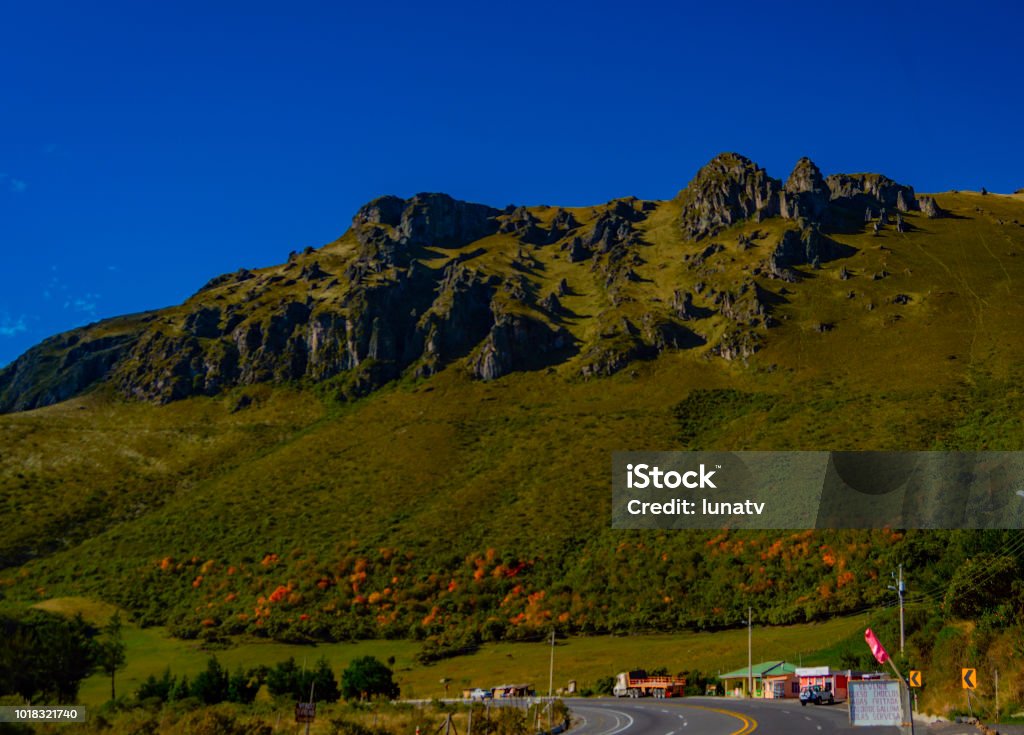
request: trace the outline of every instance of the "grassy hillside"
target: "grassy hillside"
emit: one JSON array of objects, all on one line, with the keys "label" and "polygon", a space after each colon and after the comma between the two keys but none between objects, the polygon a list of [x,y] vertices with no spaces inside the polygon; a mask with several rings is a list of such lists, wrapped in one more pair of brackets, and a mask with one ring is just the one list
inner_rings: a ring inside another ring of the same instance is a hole
[{"label": "grassy hillside", "polygon": [[[750,601],[767,622],[791,622],[859,608],[880,597],[873,580],[899,556],[901,534],[634,534],[609,531],[608,455],[618,449],[1018,448],[1022,444],[1020,376],[1022,302],[1014,296],[1014,281],[1023,277],[1024,204],[1012,197],[960,194],[937,197],[951,217],[932,221],[910,213],[911,233],[835,235],[856,253],[805,272],[801,282],[783,287],[763,349],[744,361],[727,362],[699,349],[672,351],[606,378],[582,380],[571,363],[483,382],[471,379],[459,363],[428,379],[404,378],[358,401],[337,403],[323,387],[284,389],[254,386],[157,407],[119,400],[104,390],[38,411],[0,416],[2,511],[19,522],[6,525],[0,541],[8,559],[33,562],[8,568],[0,579],[8,597],[25,600],[69,593],[94,595],[122,603],[144,622],[170,624],[182,636],[207,630],[318,638],[431,635],[468,625],[484,640],[554,623],[579,632],[730,625]],[[672,201],[644,221],[643,260],[627,311],[662,299],[697,276],[683,263]],[[570,281],[567,326],[582,336],[596,325],[592,290]],[[754,250],[721,253],[723,279],[753,263]],[[542,282],[580,274],[556,258],[540,273]],[[776,221],[733,228],[766,235]],[[825,563],[823,547],[838,547],[839,562]]]},{"label": "grassy hillside", "polygon": [[[159,405],[125,400],[110,383],[58,405],[0,417],[0,514],[11,520],[0,532],[0,590],[6,607],[22,607],[57,597],[82,596],[123,606],[140,626],[164,626],[184,640],[245,636],[279,642],[419,639],[431,658],[473,653],[485,642],[534,638],[551,627],[572,635],[732,628],[751,605],[759,624],[788,625],[876,607],[889,598],[882,578],[903,562],[936,616],[989,618],[992,640],[1019,623],[1021,552],[1017,534],[881,532],[613,532],[610,528],[609,454],[621,449],[1019,449],[1024,443],[1022,305],[1015,288],[1024,278],[1024,201],[1019,197],[959,193],[935,196],[948,215],[938,220],[907,212],[908,232],[832,232],[845,256],[798,269],[796,281],[753,276],[788,226],[785,221],[743,222],[697,244],[681,238],[678,201],[659,202],[638,222],[632,275],[611,280],[606,261],[570,263],[560,247],[538,247],[521,256],[519,241],[501,232],[462,248],[436,249],[426,266],[437,271],[463,254],[483,273],[524,274],[524,289],[538,297],[564,286],[560,314],[542,319],[571,334],[578,351],[554,362],[479,381],[461,358],[422,372],[411,371],[358,399],[347,374],[323,381],[246,385]],[[687,324],[702,336],[703,346],[634,353],[636,329],[683,290],[693,294],[693,306],[711,313]],[[743,303],[744,285],[756,282],[773,324],[737,325],[702,283]],[[623,349],[630,364],[607,377],[583,378],[594,351]],[[313,256],[332,269],[350,261],[357,247],[350,234]],[[1010,559],[979,593],[968,570],[990,558]],[[756,353],[724,360],[720,347],[736,334],[759,343]],[[944,595],[958,575],[974,606],[965,613]],[[572,210],[585,230],[604,209]],[[924,640],[938,633],[926,614],[915,625]],[[530,211],[543,224],[555,215],[549,207]],[[399,659],[413,649],[396,642]]]}]

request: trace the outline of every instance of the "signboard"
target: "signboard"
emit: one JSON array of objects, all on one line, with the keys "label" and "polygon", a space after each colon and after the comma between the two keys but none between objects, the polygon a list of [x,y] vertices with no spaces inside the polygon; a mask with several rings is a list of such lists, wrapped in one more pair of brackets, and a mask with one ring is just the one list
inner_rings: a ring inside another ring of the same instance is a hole
[{"label": "signboard", "polygon": [[848,691],[850,719],[852,726],[902,726],[909,723],[904,717],[901,684],[898,680],[870,680],[868,681],[850,681]]},{"label": "signboard", "polygon": [[922,686],[922,681],[921,672],[917,670],[911,670],[909,673],[908,680],[909,686],[912,687],[917,688]]},{"label": "signboard", "polygon": [[976,669],[972,668],[963,668],[962,671],[961,678],[962,688],[969,690],[973,690],[976,689]]},{"label": "signboard", "polygon": [[316,703],[297,703],[295,710],[295,721],[298,723],[307,723],[315,721],[316,709]]}]

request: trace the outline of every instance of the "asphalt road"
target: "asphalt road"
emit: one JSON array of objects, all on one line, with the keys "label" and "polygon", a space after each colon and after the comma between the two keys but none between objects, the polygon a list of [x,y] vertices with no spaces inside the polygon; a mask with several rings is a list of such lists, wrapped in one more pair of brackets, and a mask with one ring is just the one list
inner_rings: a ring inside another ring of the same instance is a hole
[{"label": "asphalt road", "polygon": [[576,723],[570,733],[581,735],[745,735],[756,732],[760,735],[821,735],[827,733],[867,735],[899,735],[899,728],[871,727],[850,727],[846,704],[801,707],[797,700],[736,700],[725,698],[695,697],[682,699],[625,699],[606,698],[565,700],[574,715]]}]

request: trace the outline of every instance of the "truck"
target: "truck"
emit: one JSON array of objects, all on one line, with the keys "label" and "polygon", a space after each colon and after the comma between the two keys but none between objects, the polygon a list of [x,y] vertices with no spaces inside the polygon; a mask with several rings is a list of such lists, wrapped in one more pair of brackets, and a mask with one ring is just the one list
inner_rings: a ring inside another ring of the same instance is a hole
[{"label": "truck", "polygon": [[612,693],[617,697],[630,697],[634,698],[650,696],[657,698],[683,697],[687,679],[680,677],[649,675],[644,669],[618,673]]}]

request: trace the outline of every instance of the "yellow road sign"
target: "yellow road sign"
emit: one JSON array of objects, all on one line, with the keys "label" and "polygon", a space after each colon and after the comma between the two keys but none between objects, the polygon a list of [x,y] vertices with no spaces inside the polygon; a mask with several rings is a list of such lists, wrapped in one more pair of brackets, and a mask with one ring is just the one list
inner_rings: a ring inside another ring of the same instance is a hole
[{"label": "yellow road sign", "polygon": [[962,668],[962,672],[961,676],[962,682],[962,688],[970,690],[976,689],[976,668]]},{"label": "yellow road sign", "polygon": [[922,681],[921,672],[916,670],[910,670],[908,679],[910,687],[922,687]]}]

